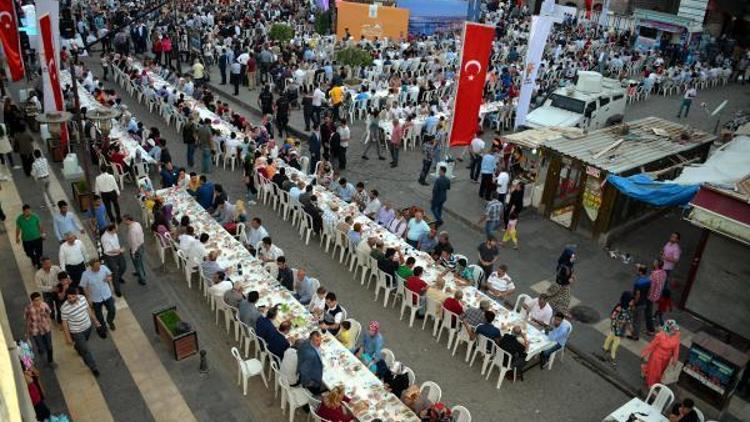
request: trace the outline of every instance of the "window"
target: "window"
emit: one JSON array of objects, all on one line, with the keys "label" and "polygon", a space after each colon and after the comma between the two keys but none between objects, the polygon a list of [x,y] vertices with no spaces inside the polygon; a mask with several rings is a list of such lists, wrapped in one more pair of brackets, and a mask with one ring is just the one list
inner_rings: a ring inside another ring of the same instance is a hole
[{"label": "window", "polygon": [[610,98],[608,97],[602,97],[604,98],[600,98],[600,107],[602,107],[610,103]]},{"label": "window", "polygon": [[617,101],[622,100],[624,97],[624,95],[615,95],[612,99],[612,101],[616,102]]},{"label": "window", "polygon": [[550,106],[553,107],[569,111],[574,113],[581,114],[583,113],[585,104],[583,101],[568,97],[557,94],[553,94],[550,96],[551,102]]}]

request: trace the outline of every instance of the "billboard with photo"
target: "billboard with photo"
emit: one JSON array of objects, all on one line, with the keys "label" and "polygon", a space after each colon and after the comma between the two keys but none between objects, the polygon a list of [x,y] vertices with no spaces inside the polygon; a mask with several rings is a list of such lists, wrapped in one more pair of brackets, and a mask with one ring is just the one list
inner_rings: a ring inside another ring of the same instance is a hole
[{"label": "billboard with photo", "polygon": [[417,35],[429,35],[436,32],[458,30],[462,29],[464,21],[466,20],[469,9],[469,2],[466,0],[398,0],[398,6],[409,10],[410,15],[409,22],[409,33]]},{"label": "billboard with photo", "polygon": [[342,39],[347,29],[355,40],[359,40],[362,35],[371,40],[376,37],[393,39],[406,38],[408,34],[409,16],[409,11],[402,8],[347,2],[343,1],[337,4],[337,38]]}]

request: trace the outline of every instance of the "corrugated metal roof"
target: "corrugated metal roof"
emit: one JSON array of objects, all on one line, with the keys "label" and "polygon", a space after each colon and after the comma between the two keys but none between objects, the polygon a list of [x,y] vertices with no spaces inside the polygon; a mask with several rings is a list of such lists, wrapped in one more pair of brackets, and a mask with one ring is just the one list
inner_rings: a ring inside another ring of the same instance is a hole
[{"label": "corrugated metal roof", "polygon": [[542,127],[544,128],[530,129],[504,136],[509,142],[529,148],[537,148],[546,141],[563,136],[573,139],[582,137],[582,130],[577,128],[557,127]]},{"label": "corrugated metal roof", "polygon": [[[618,126],[609,127],[591,132],[582,138],[573,140],[563,137],[546,141],[543,145],[562,154],[579,160],[593,166],[614,174],[621,174],[628,171],[695,148],[715,140],[716,136],[700,131],[694,131],[690,140],[686,142],[679,142],[679,136],[687,126],[654,117],[650,117],[626,123],[630,126],[628,135],[623,136],[617,133]],[[595,156],[614,144],[621,139],[626,139],[618,146],[596,158]],[[668,136],[660,136],[654,133],[653,129],[663,130]]]}]

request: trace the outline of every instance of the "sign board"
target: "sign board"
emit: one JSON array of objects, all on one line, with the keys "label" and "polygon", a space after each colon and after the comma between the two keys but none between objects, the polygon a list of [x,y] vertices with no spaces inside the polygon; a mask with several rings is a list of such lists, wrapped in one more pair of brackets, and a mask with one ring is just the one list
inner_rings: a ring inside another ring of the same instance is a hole
[{"label": "sign board", "polygon": [[369,39],[386,37],[393,40],[406,39],[408,35],[409,13],[407,9],[342,1],[337,7],[337,38],[342,39],[348,29],[354,40],[359,40],[362,35]]},{"label": "sign board", "polygon": [[701,26],[705,18],[706,13],[708,4],[708,0],[681,0],[677,15],[683,17],[688,18]]}]

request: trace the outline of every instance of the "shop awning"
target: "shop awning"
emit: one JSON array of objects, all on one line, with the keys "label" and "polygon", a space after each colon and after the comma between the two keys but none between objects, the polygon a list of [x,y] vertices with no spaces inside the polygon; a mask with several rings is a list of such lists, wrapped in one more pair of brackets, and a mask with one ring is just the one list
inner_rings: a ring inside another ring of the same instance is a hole
[{"label": "shop awning", "polygon": [[675,206],[681,206],[689,203],[699,189],[699,185],[680,185],[669,182],[662,182],[654,180],[646,174],[638,174],[627,177],[622,177],[614,175],[608,175],[607,182],[611,184],[624,194],[656,207]]},{"label": "shop awning", "polygon": [[750,194],[703,185],[691,203],[693,207],[686,219],[692,223],[744,243],[750,245]]}]

